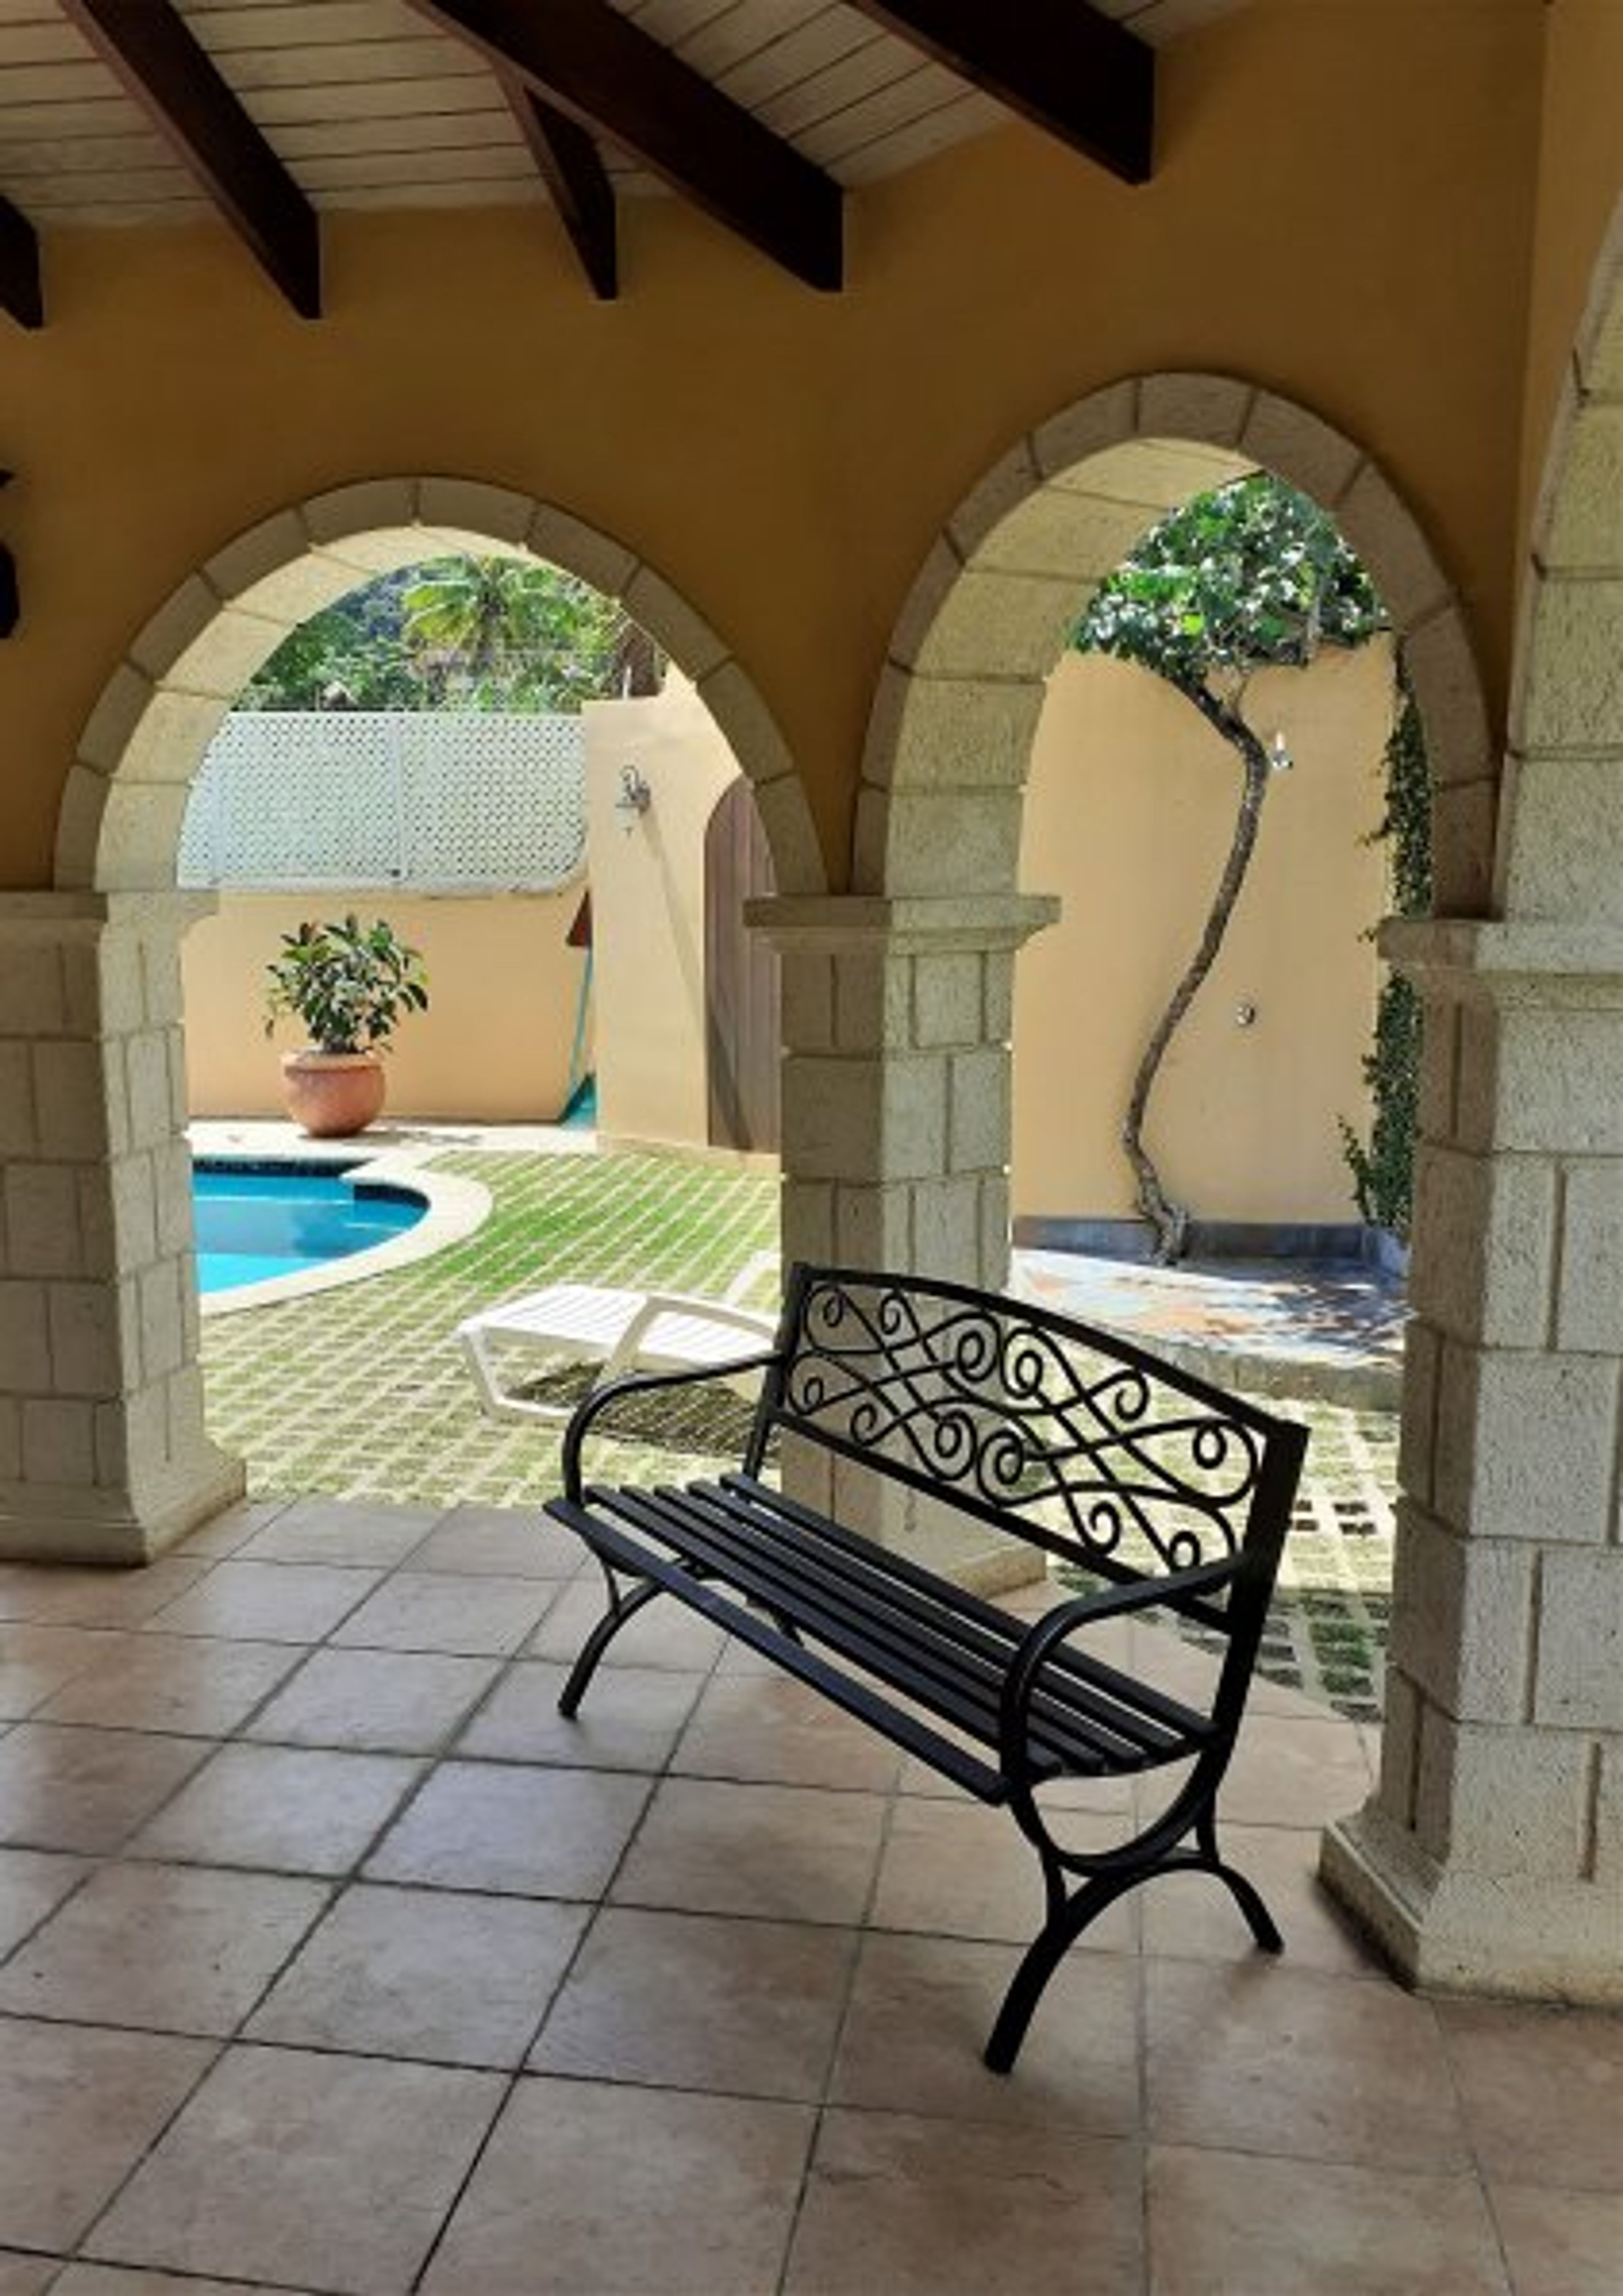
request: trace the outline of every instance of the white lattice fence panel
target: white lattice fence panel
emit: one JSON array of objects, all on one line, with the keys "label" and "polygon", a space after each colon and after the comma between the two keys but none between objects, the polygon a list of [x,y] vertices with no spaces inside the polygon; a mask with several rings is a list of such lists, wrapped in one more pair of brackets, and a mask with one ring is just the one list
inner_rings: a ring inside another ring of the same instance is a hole
[{"label": "white lattice fence panel", "polygon": [[262,713],[231,716],[209,748],[188,807],[179,857],[182,883],[266,887],[377,886],[455,890],[545,890],[570,879],[581,866],[585,838],[584,747],[579,718],[483,713]]},{"label": "white lattice fence panel", "polygon": [[403,849],[413,881],[451,886],[549,887],[568,881],[582,864],[585,838],[585,755],[579,716],[423,715],[406,721],[400,808]]}]

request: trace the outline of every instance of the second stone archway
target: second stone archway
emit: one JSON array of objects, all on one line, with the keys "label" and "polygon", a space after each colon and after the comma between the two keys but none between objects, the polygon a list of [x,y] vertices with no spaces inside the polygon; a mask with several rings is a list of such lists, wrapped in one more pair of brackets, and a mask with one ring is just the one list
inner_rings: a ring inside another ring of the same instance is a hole
[{"label": "second stone archway", "polygon": [[1412,515],[1365,450],[1310,412],[1232,377],[1182,373],[1120,381],[1092,394],[1021,439],[964,499],[931,546],[893,634],[867,730],[848,898],[779,902],[761,914],[785,952],[786,1246],[801,1256],[906,1266],[997,1287],[1007,1276],[1010,1035],[1014,954],[1053,915],[1053,904],[1017,890],[1023,790],[1046,679],[1094,586],[1154,521],[1193,494],[1264,466],[1329,508],[1385,596],[1424,718],[1433,764],[1439,905],[1446,914],[1474,914],[1489,885],[1498,775],[1461,600]]}]

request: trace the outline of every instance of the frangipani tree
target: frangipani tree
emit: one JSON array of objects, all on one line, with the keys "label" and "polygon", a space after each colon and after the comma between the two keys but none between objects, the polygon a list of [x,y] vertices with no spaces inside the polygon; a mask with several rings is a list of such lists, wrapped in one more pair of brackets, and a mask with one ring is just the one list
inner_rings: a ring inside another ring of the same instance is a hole
[{"label": "frangipani tree", "polygon": [[1074,636],[1078,650],[1104,652],[1138,663],[1170,683],[1236,752],[1242,776],[1231,845],[1198,943],[1144,1048],[1122,1121],[1120,1139],[1135,1173],[1138,1207],[1154,1229],[1157,1259],[1171,1263],[1183,1254],[1190,1214],[1168,1196],[1142,1136],[1151,1092],[1172,1037],[1219,952],[1252,857],[1274,760],[1243,712],[1250,681],[1264,667],[1306,667],[1325,643],[1354,647],[1386,626],[1385,611],[1367,576],[1328,517],[1311,500],[1264,473],[1194,496],[1152,529],[1132,554],[1101,584]]}]

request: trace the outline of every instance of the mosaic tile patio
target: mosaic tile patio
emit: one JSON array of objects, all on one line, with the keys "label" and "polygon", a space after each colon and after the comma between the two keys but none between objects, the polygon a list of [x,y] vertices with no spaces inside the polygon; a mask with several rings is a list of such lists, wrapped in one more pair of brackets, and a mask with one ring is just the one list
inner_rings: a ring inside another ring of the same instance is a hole
[{"label": "mosaic tile patio", "polygon": [[[463,1316],[510,1295],[561,1278],[717,1293],[749,1257],[775,1242],[778,1188],[769,1177],[654,1157],[558,1155],[456,1150],[434,1157],[435,1167],[476,1177],[493,1194],[492,1216],[475,1234],[424,1263],[333,1292],[206,1323],[203,1354],[211,1431],[248,1463],[251,1497],[309,1495],[426,1506],[533,1506],[557,1489],[559,1432],[542,1423],[496,1423],[481,1415],[453,1332]],[[1334,1703],[1355,1719],[1377,1719],[1389,1595],[1396,1423],[1391,1414],[1308,1401],[1290,1406],[1313,1426],[1308,1468],[1263,1664],[1273,1679]],[[649,1448],[679,1451],[684,1474],[736,1459],[745,1411],[735,1397],[671,1398],[602,1453],[604,1473],[656,1473]]]}]

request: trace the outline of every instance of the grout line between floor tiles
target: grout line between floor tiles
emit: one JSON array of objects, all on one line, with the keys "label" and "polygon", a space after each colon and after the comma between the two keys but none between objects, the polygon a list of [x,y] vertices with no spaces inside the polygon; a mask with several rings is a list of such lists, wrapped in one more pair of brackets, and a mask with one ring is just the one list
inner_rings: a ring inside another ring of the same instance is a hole
[{"label": "grout line between floor tiles", "polygon": [[860,1913],[852,1927],[852,1941],[843,1997],[827,2055],[820,2094],[813,2102],[812,2118],[800,2179],[791,2205],[774,2296],[783,2296],[829,2112],[834,2108],[833,2087],[855,2005],[857,1988],[868,1939],[876,1933],[873,1924],[885,1860],[892,1841],[906,1763],[899,1760],[884,1796],[877,1849]]},{"label": "grout line between floor tiles", "polygon": [[[611,1893],[642,1830],[661,1783],[669,1775],[669,1764],[682,1731],[674,1731],[662,1764],[655,1773],[638,1773],[648,1780],[648,1790],[628,1833],[594,1899],[582,1900],[592,1907],[506,2082],[503,2095],[410,2284],[413,2292],[420,2288],[494,2138],[495,2134],[523,2079],[531,2056],[561,1994],[572,1978],[610,1902]],[[709,1669],[692,1669],[708,1682],[715,1677],[725,1642],[712,1652]]]},{"label": "grout line between floor tiles", "polygon": [[71,2257],[75,2261],[84,2257],[85,2244],[113,2209],[143,2168],[150,2161],[168,2135],[201,2091],[232,2045],[230,2040],[207,2037],[215,2045],[197,2077],[151,2137],[144,2148],[117,2182],[98,2208],[77,2233],[71,2245]]}]

